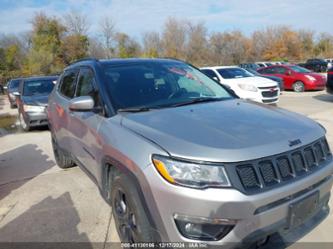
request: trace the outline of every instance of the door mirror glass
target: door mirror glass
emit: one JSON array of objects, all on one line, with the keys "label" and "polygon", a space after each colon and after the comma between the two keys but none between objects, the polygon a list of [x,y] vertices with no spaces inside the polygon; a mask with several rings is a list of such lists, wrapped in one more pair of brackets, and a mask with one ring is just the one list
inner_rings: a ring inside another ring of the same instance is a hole
[{"label": "door mirror glass", "polygon": [[85,111],[92,111],[94,108],[95,103],[94,102],[93,98],[89,96],[80,96],[82,97],[78,97],[71,100],[69,105],[69,109],[72,111],[84,112]]},{"label": "door mirror glass", "polygon": [[13,91],[13,95],[18,97],[19,95],[20,97],[20,93],[16,91],[14,93]]}]

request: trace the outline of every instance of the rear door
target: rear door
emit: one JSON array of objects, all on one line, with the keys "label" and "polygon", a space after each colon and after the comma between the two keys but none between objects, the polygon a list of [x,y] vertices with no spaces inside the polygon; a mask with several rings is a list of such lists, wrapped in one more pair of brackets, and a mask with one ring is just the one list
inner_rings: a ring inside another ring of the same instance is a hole
[{"label": "rear door", "polygon": [[72,153],[81,164],[83,166],[96,178],[98,171],[98,166],[100,165],[102,157],[102,144],[98,132],[100,125],[105,118],[99,93],[97,88],[96,79],[94,72],[90,67],[84,67],[79,70],[78,81],[75,93],[75,97],[90,96],[94,99],[95,105],[95,110],[84,112],[71,111],[70,115],[71,119],[69,131],[72,138]]}]

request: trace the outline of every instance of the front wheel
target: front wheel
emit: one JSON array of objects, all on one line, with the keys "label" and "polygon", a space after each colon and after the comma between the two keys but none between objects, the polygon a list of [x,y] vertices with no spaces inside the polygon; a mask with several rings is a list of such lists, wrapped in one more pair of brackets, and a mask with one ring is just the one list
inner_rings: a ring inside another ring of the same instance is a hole
[{"label": "front wheel", "polygon": [[293,91],[298,92],[303,92],[305,91],[305,87],[303,82],[299,81],[296,82],[292,85]]},{"label": "front wheel", "polygon": [[157,241],[154,235],[156,233],[152,229],[147,216],[145,212],[137,190],[135,186],[131,180],[125,175],[120,172],[113,177],[111,185],[111,200],[113,216],[115,221],[115,224],[119,237],[122,242],[128,242],[132,243],[139,242],[155,242]]},{"label": "front wheel", "polygon": [[19,115],[19,120],[21,129],[25,131],[30,131],[31,127],[30,128],[29,122],[28,124],[24,118],[23,114],[20,112]]},{"label": "front wheel", "polygon": [[74,162],[73,161],[58,145],[55,139],[55,138],[52,137],[52,146],[55,159],[58,166],[63,169],[69,168],[75,166]]}]

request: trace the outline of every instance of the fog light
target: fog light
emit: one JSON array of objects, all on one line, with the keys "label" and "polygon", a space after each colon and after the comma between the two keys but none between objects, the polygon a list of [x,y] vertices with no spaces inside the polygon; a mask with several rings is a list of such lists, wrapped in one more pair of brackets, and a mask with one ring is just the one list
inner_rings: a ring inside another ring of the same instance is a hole
[{"label": "fog light", "polygon": [[222,219],[213,219],[197,217],[192,217],[181,215],[176,214],[174,217],[176,225],[180,233],[185,237],[190,239],[206,241],[214,241],[219,240],[226,236],[233,228],[236,222],[234,220]]}]

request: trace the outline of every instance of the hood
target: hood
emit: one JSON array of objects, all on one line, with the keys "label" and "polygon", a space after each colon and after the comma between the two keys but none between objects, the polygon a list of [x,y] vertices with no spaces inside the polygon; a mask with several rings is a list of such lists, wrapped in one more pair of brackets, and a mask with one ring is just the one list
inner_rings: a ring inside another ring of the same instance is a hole
[{"label": "hood", "polygon": [[30,105],[43,106],[47,106],[48,100],[48,95],[35,95],[31,96],[22,96],[22,101],[23,99],[24,104]]},{"label": "hood", "polygon": [[236,78],[232,79],[224,79],[222,83],[228,85],[233,86],[231,85],[241,83],[244,84],[254,85],[257,87],[272,87],[277,86],[277,83],[274,81],[263,77],[257,76],[253,76],[255,77]]},{"label": "hood", "polygon": [[[171,155],[176,157],[215,162],[235,162],[254,159],[282,153],[306,144],[310,143],[323,136],[325,132],[317,123],[303,116],[277,108],[236,99],[210,103],[204,103],[174,108],[169,108],[139,113],[122,113],[122,125],[127,128],[159,145]],[[292,148],[289,145],[289,141],[300,139],[302,143]]]}]

